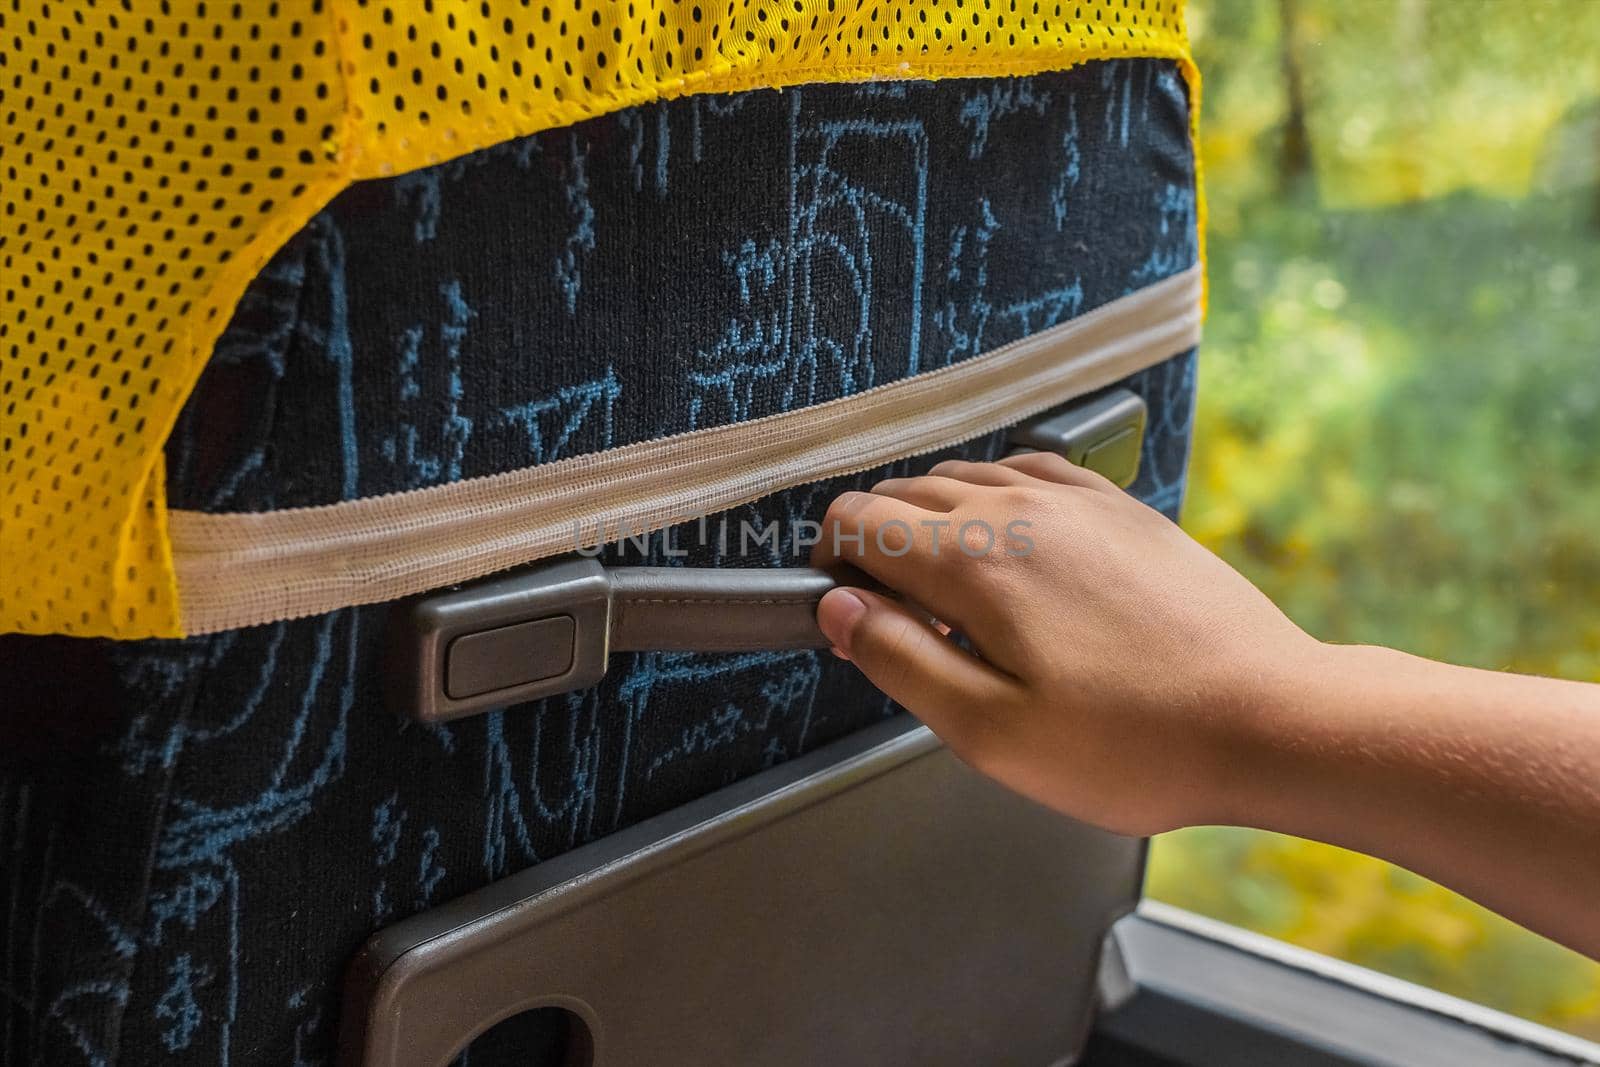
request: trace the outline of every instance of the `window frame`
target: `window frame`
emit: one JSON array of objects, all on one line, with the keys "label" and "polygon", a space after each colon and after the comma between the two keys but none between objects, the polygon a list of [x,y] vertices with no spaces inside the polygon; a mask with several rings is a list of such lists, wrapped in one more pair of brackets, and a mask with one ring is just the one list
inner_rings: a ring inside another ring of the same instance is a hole
[{"label": "window frame", "polygon": [[1135,913],[1119,921],[1107,938],[1098,981],[1101,1009],[1085,1063],[1189,1065],[1243,1063],[1385,1067],[1546,1067],[1600,1063],[1600,1045],[1458,998],[1145,898]]}]

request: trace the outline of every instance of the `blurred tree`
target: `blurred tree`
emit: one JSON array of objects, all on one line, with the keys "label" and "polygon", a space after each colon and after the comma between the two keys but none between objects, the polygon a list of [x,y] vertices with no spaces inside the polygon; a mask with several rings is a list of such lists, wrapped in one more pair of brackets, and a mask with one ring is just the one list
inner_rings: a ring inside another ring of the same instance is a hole
[{"label": "blurred tree", "polygon": [[1280,46],[1280,66],[1284,82],[1285,116],[1279,163],[1280,186],[1286,193],[1294,191],[1311,179],[1314,175],[1311,139],[1306,116],[1305,90],[1300,57],[1299,0],[1279,0]]}]

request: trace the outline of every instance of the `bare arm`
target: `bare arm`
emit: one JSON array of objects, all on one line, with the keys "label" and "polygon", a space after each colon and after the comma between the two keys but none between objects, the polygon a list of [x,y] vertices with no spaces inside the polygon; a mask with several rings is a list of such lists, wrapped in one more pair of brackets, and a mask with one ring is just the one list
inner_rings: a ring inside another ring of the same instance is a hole
[{"label": "bare arm", "polygon": [[[977,654],[966,651],[906,604],[860,590],[834,591],[819,607],[819,622],[832,641],[878,686],[925,721],[965,760],[1009,786],[1060,811],[1119,832],[1144,834],[1206,822],[1253,826],[1322,840],[1377,855],[1434,878],[1581,952],[1600,954],[1600,687],[1437,664],[1383,648],[1322,645],[1297,628],[1247,581],[1160,516],[1096,475],[1037,453],[996,464],[941,463],[929,477],[886,481],[869,494],[845,494],[830,509],[817,564],[852,563],[968,637]],[[996,545],[980,556],[985,527],[997,532]],[[956,530],[969,525],[964,553]]]},{"label": "bare arm", "polygon": [[1235,812],[1234,821],[1323,840],[1380,856],[1436,879],[1527,926],[1593,956],[1600,956],[1600,721],[1600,686],[1443,665],[1383,648],[1320,646],[1304,687],[1281,691],[1259,730],[1264,781],[1258,814]]}]

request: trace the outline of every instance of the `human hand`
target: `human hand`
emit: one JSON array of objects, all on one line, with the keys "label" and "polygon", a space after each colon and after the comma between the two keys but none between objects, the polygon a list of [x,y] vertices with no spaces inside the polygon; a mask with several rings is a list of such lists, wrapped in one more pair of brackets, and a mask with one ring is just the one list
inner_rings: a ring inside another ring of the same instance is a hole
[{"label": "human hand", "polygon": [[[1250,583],[1167,520],[1102,477],[1050,453],[1027,453],[994,463],[944,462],[923,477],[884,480],[869,493],[843,493],[828,510],[812,563],[829,570],[844,562],[865,572],[904,599],[846,587],[830,591],[818,607],[818,623],[841,655],[855,662],[873,683],[931,727],[960,758],[1010,787],[1068,815],[1123,833],[1144,835],[1200,822],[1234,821],[1260,718],[1282,686],[1293,686],[1297,666],[1321,649]],[[975,653],[960,647],[928,615],[965,636]]]}]

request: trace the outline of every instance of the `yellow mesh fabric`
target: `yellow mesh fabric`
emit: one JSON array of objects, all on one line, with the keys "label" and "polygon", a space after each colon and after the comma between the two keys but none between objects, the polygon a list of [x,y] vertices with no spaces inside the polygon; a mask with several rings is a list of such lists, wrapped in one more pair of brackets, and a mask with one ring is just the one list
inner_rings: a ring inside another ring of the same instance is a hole
[{"label": "yellow mesh fabric", "polygon": [[170,428],[243,289],[278,247],[350,181],[423,167],[498,142],[657,98],[821,81],[1028,74],[1095,59],[1133,56],[1177,58],[1198,93],[1183,26],[1183,0],[781,0],[395,0],[387,4],[358,0],[0,0],[0,630],[136,637],[182,633],[167,530],[161,449]]}]

